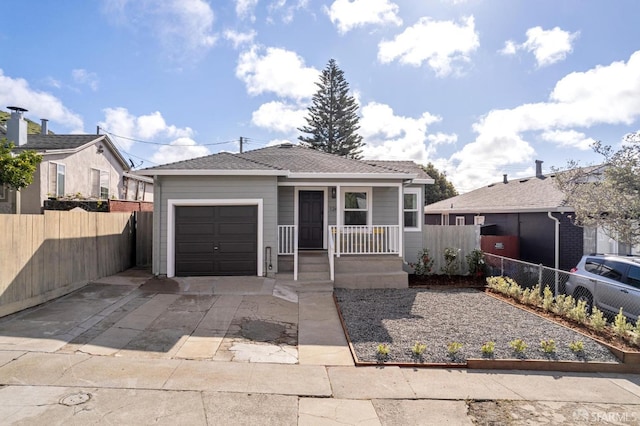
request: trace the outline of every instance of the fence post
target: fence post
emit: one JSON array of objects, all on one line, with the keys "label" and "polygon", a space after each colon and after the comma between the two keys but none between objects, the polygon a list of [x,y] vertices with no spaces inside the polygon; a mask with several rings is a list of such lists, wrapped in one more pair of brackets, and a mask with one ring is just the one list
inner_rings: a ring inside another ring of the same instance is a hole
[{"label": "fence post", "polygon": [[504,276],[504,257],[500,257],[501,263],[501,276]]},{"label": "fence post", "polygon": [[539,264],[538,267],[538,282],[540,286],[541,289],[543,286],[542,279],[543,281],[543,264]]}]

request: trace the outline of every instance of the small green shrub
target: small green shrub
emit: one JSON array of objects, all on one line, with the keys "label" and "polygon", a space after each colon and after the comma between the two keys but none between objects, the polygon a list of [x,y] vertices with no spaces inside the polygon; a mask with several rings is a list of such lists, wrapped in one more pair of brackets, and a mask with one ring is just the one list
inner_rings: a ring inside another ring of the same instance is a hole
[{"label": "small green shrub", "polygon": [[553,339],[549,339],[551,340],[543,340],[539,343],[542,349],[546,354],[550,354],[555,352],[556,350],[556,345]]},{"label": "small green shrub", "polygon": [[453,275],[457,275],[459,272],[459,267],[457,259],[461,249],[458,249],[449,247],[444,250],[444,254],[445,265],[441,268],[443,273],[449,276]]},{"label": "small green shrub", "polygon": [[420,342],[416,342],[413,346],[411,350],[413,355],[416,357],[420,357],[425,352],[427,345]]},{"label": "small green shrub", "polygon": [[633,331],[634,334],[632,339],[632,343],[635,343],[633,344],[638,345],[640,342],[640,317],[639,317],[634,326]]},{"label": "small green shrub", "polygon": [[581,324],[586,324],[588,320],[587,309],[585,300],[577,301],[575,305],[566,315],[571,319]]},{"label": "small green shrub", "polygon": [[570,350],[575,353],[583,352],[584,350],[584,343],[581,341],[573,341],[568,344]]},{"label": "small green shrub", "polygon": [[613,330],[615,334],[621,337],[626,337],[627,333],[632,330],[632,325],[627,322],[627,318],[623,313],[623,308],[621,307],[619,311],[614,320],[613,326]]},{"label": "small green shrub", "polygon": [[509,343],[510,346],[513,350],[515,353],[520,354],[524,353],[528,346],[522,339],[515,339]]},{"label": "small green shrub", "polygon": [[517,300],[520,300],[522,296],[523,292],[523,290],[521,286],[514,281],[513,282],[513,279],[508,288],[507,294],[511,297]]},{"label": "small green shrub", "polygon": [[448,353],[451,357],[455,357],[455,356],[460,350],[463,346],[462,343],[456,342],[452,342],[448,344],[447,349]]},{"label": "small green shrub", "polygon": [[469,274],[475,277],[480,278],[484,276],[486,272],[486,265],[483,250],[475,249],[467,255],[466,258]]},{"label": "small green shrub", "polygon": [[383,358],[388,356],[390,352],[390,347],[387,343],[382,343],[377,346],[376,352],[378,356]]},{"label": "small green shrub", "polygon": [[[542,298],[539,284],[531,288],[524,291],[527,292],[527,296],[525,300],[523,300],[524,303],[533,306],[537,306],[535,307],[541,306],[542,302]],[[524,293],[523,296],[524,299]]]},{"label": "small green shrub", "polygon": [[607,321],[602,312],[598,308],[594,306],[588,320],[589,325],[596,331],[600,331],[604,330],[607,324]]},{"label": "small green shrub", "polygon": [[542,305],[542,309],[546,312],[550,311],[553,307],[554,301],[553,293],[549,286],[545,286],[543,293]]},{"label": "small green shrub", "polygon": [[555,302],[552,307],[553,312],[559,315],[563,316],[567,316],[570,311],[575,307],[575,303],[573,297],[570,295],[559,294],[555,299]]},{"label": "small green shrub", "polygon": [[481,350],[482,354],[486,356],[491,356],[494,354],[495,348],[495,342],[491,341],[487,341],[482,345]]},{"label": "small green shrub", "polygon": [[415,275],[421,276],[430,275],[433,271],[433,265],[434,261],[430,255],[429,249],[425,248],[418,252],[417,261],[416,263],[408,263],[414,270]]}]

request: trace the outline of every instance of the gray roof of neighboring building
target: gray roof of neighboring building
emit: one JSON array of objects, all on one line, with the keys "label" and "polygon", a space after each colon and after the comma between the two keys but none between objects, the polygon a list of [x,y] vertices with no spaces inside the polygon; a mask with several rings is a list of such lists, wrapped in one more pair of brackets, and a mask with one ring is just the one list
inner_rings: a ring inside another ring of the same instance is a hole
[{"label": "gray roof of neighboring building", "polygon": [[364,160],[369,164],[381,167],[385,167],[394,170],[409,173],[416,174],[418,179],[432,180],[431,176],[426,173],[422,166],[412,161],[381,160]]},{"label": "gray roof of neighboring building", "polygon": [[[235,170],[281,172],[283,176],[289,172],[293,173],[342,174],[360,174],[395,175],[410,174],[421,179],[431,179],[419,166],[412,162],[396,162],[382,165],[375,162],[350,159],[291,144],[283,144],[237,154],[229,153],[220,153],[198,158],[148,168],[140,171],[143,174],[153,175],[155,171],[230,171]],[[409,164],[414,164],[412,169]]]},{"label": "gray roof of neighboring building", "polygon": [[42,151],[43,150],[57,150],[76,149],[100,138],[104,138],[104,135],[84,134],[72,134],[62,135],[58,134],[52,135],[30,134],[27,137],[27,143],[15,148],[17,150],[21,150],[26,149]]},{"label": "gray roof of neighboring building", "polygon": [[510,180],[507,184],[502,181],[494,183],[460,195],[425,206],[424,210],[425,214],[458,213],[476,214],[489,213],[548,211],[573,211],[565,203],[565,196],[555,185],[555,174],[547,174],[540,177],[533,177]]}]

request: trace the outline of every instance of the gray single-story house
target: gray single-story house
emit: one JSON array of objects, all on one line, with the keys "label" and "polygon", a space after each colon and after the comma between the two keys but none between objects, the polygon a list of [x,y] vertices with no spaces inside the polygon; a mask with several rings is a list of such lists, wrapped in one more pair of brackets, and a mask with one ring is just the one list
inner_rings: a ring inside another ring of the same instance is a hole
[{"label": "gray single-story house", "polygon": [[410,161],[369,161],[349,159],[290,144],[282,144],[242,153],[222,153],[145,169],[137,173],[154,178],[154,218],[153,273],[169,277],[230,275],[251,276],[278,276],[300,281],[331,280],[337,286],[372,287],[407,286],[406,262],[413,262],[423,243],[422,210],[425,185],[434,183],[420,166]]}]

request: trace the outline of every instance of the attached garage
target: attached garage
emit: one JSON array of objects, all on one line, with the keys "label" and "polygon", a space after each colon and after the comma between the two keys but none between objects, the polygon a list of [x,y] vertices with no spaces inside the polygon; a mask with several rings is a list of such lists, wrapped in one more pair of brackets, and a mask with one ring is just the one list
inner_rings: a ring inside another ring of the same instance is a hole
[{"label": "attached garage", "polygon": [[259,248],[261,225],[260,217],[261,209],[260,203],[238,204],[221,203],[208,205],[185,203],[175,199],[175,204],[169,208],[172,216],[168,232],[172,235],[168,258],[173,267],[170,276],[254,276],[262,273],[260,266],[262,259]]}]

